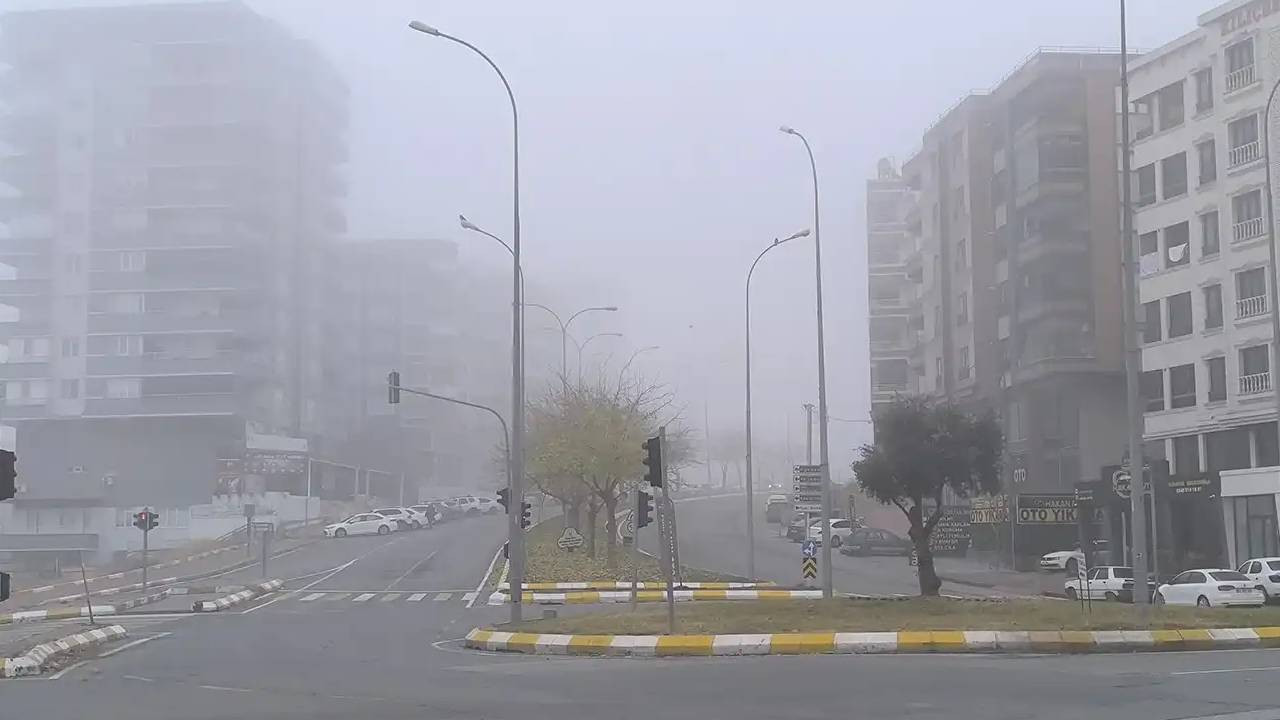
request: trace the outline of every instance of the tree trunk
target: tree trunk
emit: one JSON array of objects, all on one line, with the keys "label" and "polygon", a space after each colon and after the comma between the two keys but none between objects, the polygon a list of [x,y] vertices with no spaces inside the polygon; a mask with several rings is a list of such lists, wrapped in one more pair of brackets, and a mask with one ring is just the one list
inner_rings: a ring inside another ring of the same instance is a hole
[{"label": "tree trunk", "polygon": [[588,499],[587,504],[587,528],[586,551],[589,557],[595,559],[597,516],[598,518],[599,507],[594,499]]},{"label": "tree trunk", "polygon": [[606,530],[605,534],[606,546],[606,564],[608,568],[615,569],[617,565],[616,548],[616,538],[618,529],[616,512],[618,497],[610,493],[604,500],[606,515],[605,522]]},{"label": "tree trunk", "polygon": [[739,462],[735,462],[734,465],[738,483],[739,487],[745,488],[745,483],[743,479],[742,470],[742,464]]},{"label": "tree trunk", "polygon": [[918,559],[918,572],[920,592],[922,596],[939,596],[941,581],[937,575],[933,562],[933,558],[929,544],[929,537],[925,531],[925,525],[920,504],[918,503],[909,510],[908,517],[910,524],[909,536],[913,543]]},{"label": "tree trunk", "polygon": [[728,468],[727,464],[721,463],[721,477],[720,490],[722,491],[726,490],[728,473]]}]

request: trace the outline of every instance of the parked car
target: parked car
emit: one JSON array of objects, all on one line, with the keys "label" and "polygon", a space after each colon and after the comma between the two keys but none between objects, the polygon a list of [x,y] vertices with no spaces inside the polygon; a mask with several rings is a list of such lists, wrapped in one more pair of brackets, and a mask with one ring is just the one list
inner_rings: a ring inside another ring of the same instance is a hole
[{"label": "parked car", "polygon": [[341,538],[350,535],[370,534],[387,535],[394,531],[395,521],[377,513],[370,512],[354,514],[336,523],[326,526],[323,531],[325,537]]},{"label": "parked car", "polygon": [[404,508],[396,507],[375,509],[372,511],[395,521],[400,529],[420,528],[422,524],[414,514]]},{"label": "parked car", "polygon": [[1280,599],[1280,557],[1262,557],[1248,560],[1241,564],[1237,571],[1244,575],[1254,582],[1256,587],[1262,591],[1267,602]]},{"label": "parked car", "polygon": [[1091,542],[1093,561],[1086,564],[1085,555],[1078,544],[1073,545],[1072,549],[1047,553],[1040,558],[1039,564],[1040,570],[1051,571],[1064,571],[1073,576],[1078,573],[1078,566],[1082,564],[1103,566],[1106,562],[1099,562],[1103,557],[1108,547],[1108,540],[1099,538]]},{"label": "parked car", "polygon": [[1131,567],[1119,566],[1099,566],[1088,569],[1087,582],[1082,582],[1077,575],[1064,582],[1064,590],[1067,597],[1073,600],[1081,598],[1090,599],[1100,599],[1110,601],[1131,601],[1133,596],[1133,571]]},{"label": "parked car", "polygon": [[911,554],[913,546],[910,540],[899,536],[890,531],[876,528],[856,528],[843,538],[840,553],[847,555],[900,555],[905,556]]},{"label": "parked car", "polygon": [[781,522],[787,510],[790,505],[790,501],[786,495],[776,494],[768,497],[766,505],[765,519],[767,523]]},{"label": "parked car", "polygon": [[[807,537],[806,522],[806,515],[802,513],[797,513],[793,517],[788,527],[786,534],[787,539],[796,542],[802,542]],[[814,519],[809,522],[818,523],[818,519]]]},{"label": "parked car", "polygon": [[1264,592],[1256,587],[1256,583],[1243,574],[1232,570],[1222,569],[1195,569],[1182,572],[1158,588],[1155,597],[1156,604],[1183,605],[1195,605],[1201,607],[1234,606],[1262,606],[1266,600]]},{"label": "parked car", "polygon": [[492,514],[502,511],[502,505],[494,498],[481,496],[476,498],[476,506],[479,511],[485,514]]},{"label": "parked car", "polygon": [[464,515],[479,515],[482,511],[480,498],[472,496],[462,496],[455,499],[458,513]]},{"label": "parked car", "polygon": [[[849,534],[854,528],[851,520],[839,518],[833,518],[828,521],[831,527],[832,547],[837,549],[843,544],[844,536]],[[810,524],[807,530],[807,539],[821,544],[823,539],[822,521],[819,519]]]},{"label": "parked car", "polygon": [[422,517],[425,524],[432,525],[438,522],[442,519],[442,512],[439,506],[435,503],[428,502],[412,506],[408,508],[418,513]]}]

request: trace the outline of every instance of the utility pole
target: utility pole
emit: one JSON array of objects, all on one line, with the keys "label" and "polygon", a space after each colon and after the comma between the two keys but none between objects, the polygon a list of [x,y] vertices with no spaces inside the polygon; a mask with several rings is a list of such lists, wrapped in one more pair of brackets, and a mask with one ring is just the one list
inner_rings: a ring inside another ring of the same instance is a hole
[{"label": "utility pole", "polygon": [[806,412],[806,464],[812,464],[813,460],[812,433],[813,427],[813,414],[815,407],[812,403],[805,403],[803,406]]},{"label": "utility pole", "polygon": [[1149,601],[1146,548],[1146,477],[1142,443],[1144,427],[1144,411],[1139,392],[1139,383],[1142,360],[1137,331],[1136,314],[1139,272],[1133,241],[1132,187],[1129,86],[1127,72],[1127,37],[1125,0],[1120,0],[1121,177],[1122,203],[1122,239],[1124,283],[1123,320],[1126,352],[1125,358],[1131,512],[1132,560],[1134,587],[1133,599],[1145,616]]}]

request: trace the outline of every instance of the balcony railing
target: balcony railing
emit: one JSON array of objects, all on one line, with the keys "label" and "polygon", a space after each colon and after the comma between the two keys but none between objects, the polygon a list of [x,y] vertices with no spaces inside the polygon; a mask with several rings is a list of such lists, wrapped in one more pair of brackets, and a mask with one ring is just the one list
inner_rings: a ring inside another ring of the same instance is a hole
[{"label": "balcony railing", "polygon": [[1228,157],[1229,163],[1229,167],[1236,167],[1257,160],[1261,157],[1260,142],[1256,140],[1230,148]]},{"label": "balcony railing", "polygon": [[1258,316],[1267,313],[1267,299],[1265,295],[1260,296],[1241,298],[1236,301],[1236,317],[1240,319]]},{"label": "balcony railing", "polygon": [[1233,224],[1233,237],[1235,241],[1241,241],[1261,236],[1264,231],[1264,222],[1262,217],[1255,217]]},{"label": "balcony railing", "polygon": [[1240,376],[1240,394],[1255,394],[1269,391],[1271,389],[1270,372],[1265,372]]},{"label": "balcony railing", "polygon": [[1252,84],[1255,80],[1255,66],[1251,64],[1226,74],[1226,92],[1230,93]]}]

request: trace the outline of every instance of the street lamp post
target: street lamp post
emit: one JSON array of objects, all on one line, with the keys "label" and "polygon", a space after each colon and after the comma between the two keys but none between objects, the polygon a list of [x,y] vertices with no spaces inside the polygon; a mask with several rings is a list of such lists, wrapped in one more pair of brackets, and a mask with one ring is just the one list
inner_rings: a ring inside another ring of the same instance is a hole
[{"label": "street lamp post", "polygon": [[1265,135],[1263,139],[1265,178],[1266,213],[1270,269],[1269,283],[1273,337],[1271,351],[1271,382],[1274,398],[1277,422],[1277,433],[1280,438],[1280,387],[1276,386],[1280,378],[1280,301],[1280,294],[1276,285],[1280,279],[1280,269],[1277,265],[1277,254],[1273,200],[1273,191],[1270,146],[1271,134],[1270,129],[1272,105],[1280,85],[1279,79],[1270,90],[1265,108],[1263,124]]},{"label": "street lamp post", "polygon": [[[513,258],[512,292],[513,296],[512,351],[512,427],[509,452],[511,468],[509,482],[510,499],[518,508],[523,501],[524,459],[523,446],[525,422],[523,400],[522,326],[521,245],[519,174],[519,118],[517,104],[511,87],[498,65],[477,47],[466,41],[418,21],[411,21],[408,26],[413,30],[454,42],[465,47],[481,57],[497,74],[508,96],[512,112],[513,162],[513,229],[511,249]],[[511,620],[516,623],[522,619],[522,598],[525,556],[520,512],[510,513],[508,518],[511,606]]]},{"label": "street lamp post", "polygon": [[562,338],[562,362],[561,373],[563,378],[567,378],[567,341],[569,337],[568,330],[571,324],[576,318],[585,313],[595,311],[616,312],[619,308],[615,306],[595,306],[584,308],[572,314],[567,321],[562,320],[557,312],[548,306],[536,303],[527,303],[528,306],[543,309],[552,315],[560,326]]},{"label": "street lamp post", "polygon": [[819,190],[816,163],[809,143],[806,137],[794,129],[783,125],[779,132],[796,136],[804,145],[810,162],[814,197],[813,231],[815,256],[818,384],[820,451],[820,459],[822,490],[822,549],[823,599],[832,599],[833,593],[831,539],[831,488],[829,458],[824,338],[822,277],[819,210]]},{"label": "street lamp post", "polygon": [[577,380],[579,385],[581,385],[582,375],[582,358],[584,350],[591,341],[597,338],[604,337],[622,337],[623,333],[613,332],[596,333],[588,337],[580,344],[570,335],[566,336],[574,342],[577,353]]},{"label": "street lamp post", "polygon": [[809,230],[805,229],[781,240],[776,239],[759,253],[751,265],[745,282],[745,358],[746,380],[745,386],[746,466],[745,487],[747,510],[746,528],[747,538],[747,574],[749,580],[755,580],[754,551],[754,535],[753,475],[751,383],[751,348],[750,297],[751,279],[758,263],[769,251],[789,241],[808,236]]}]

